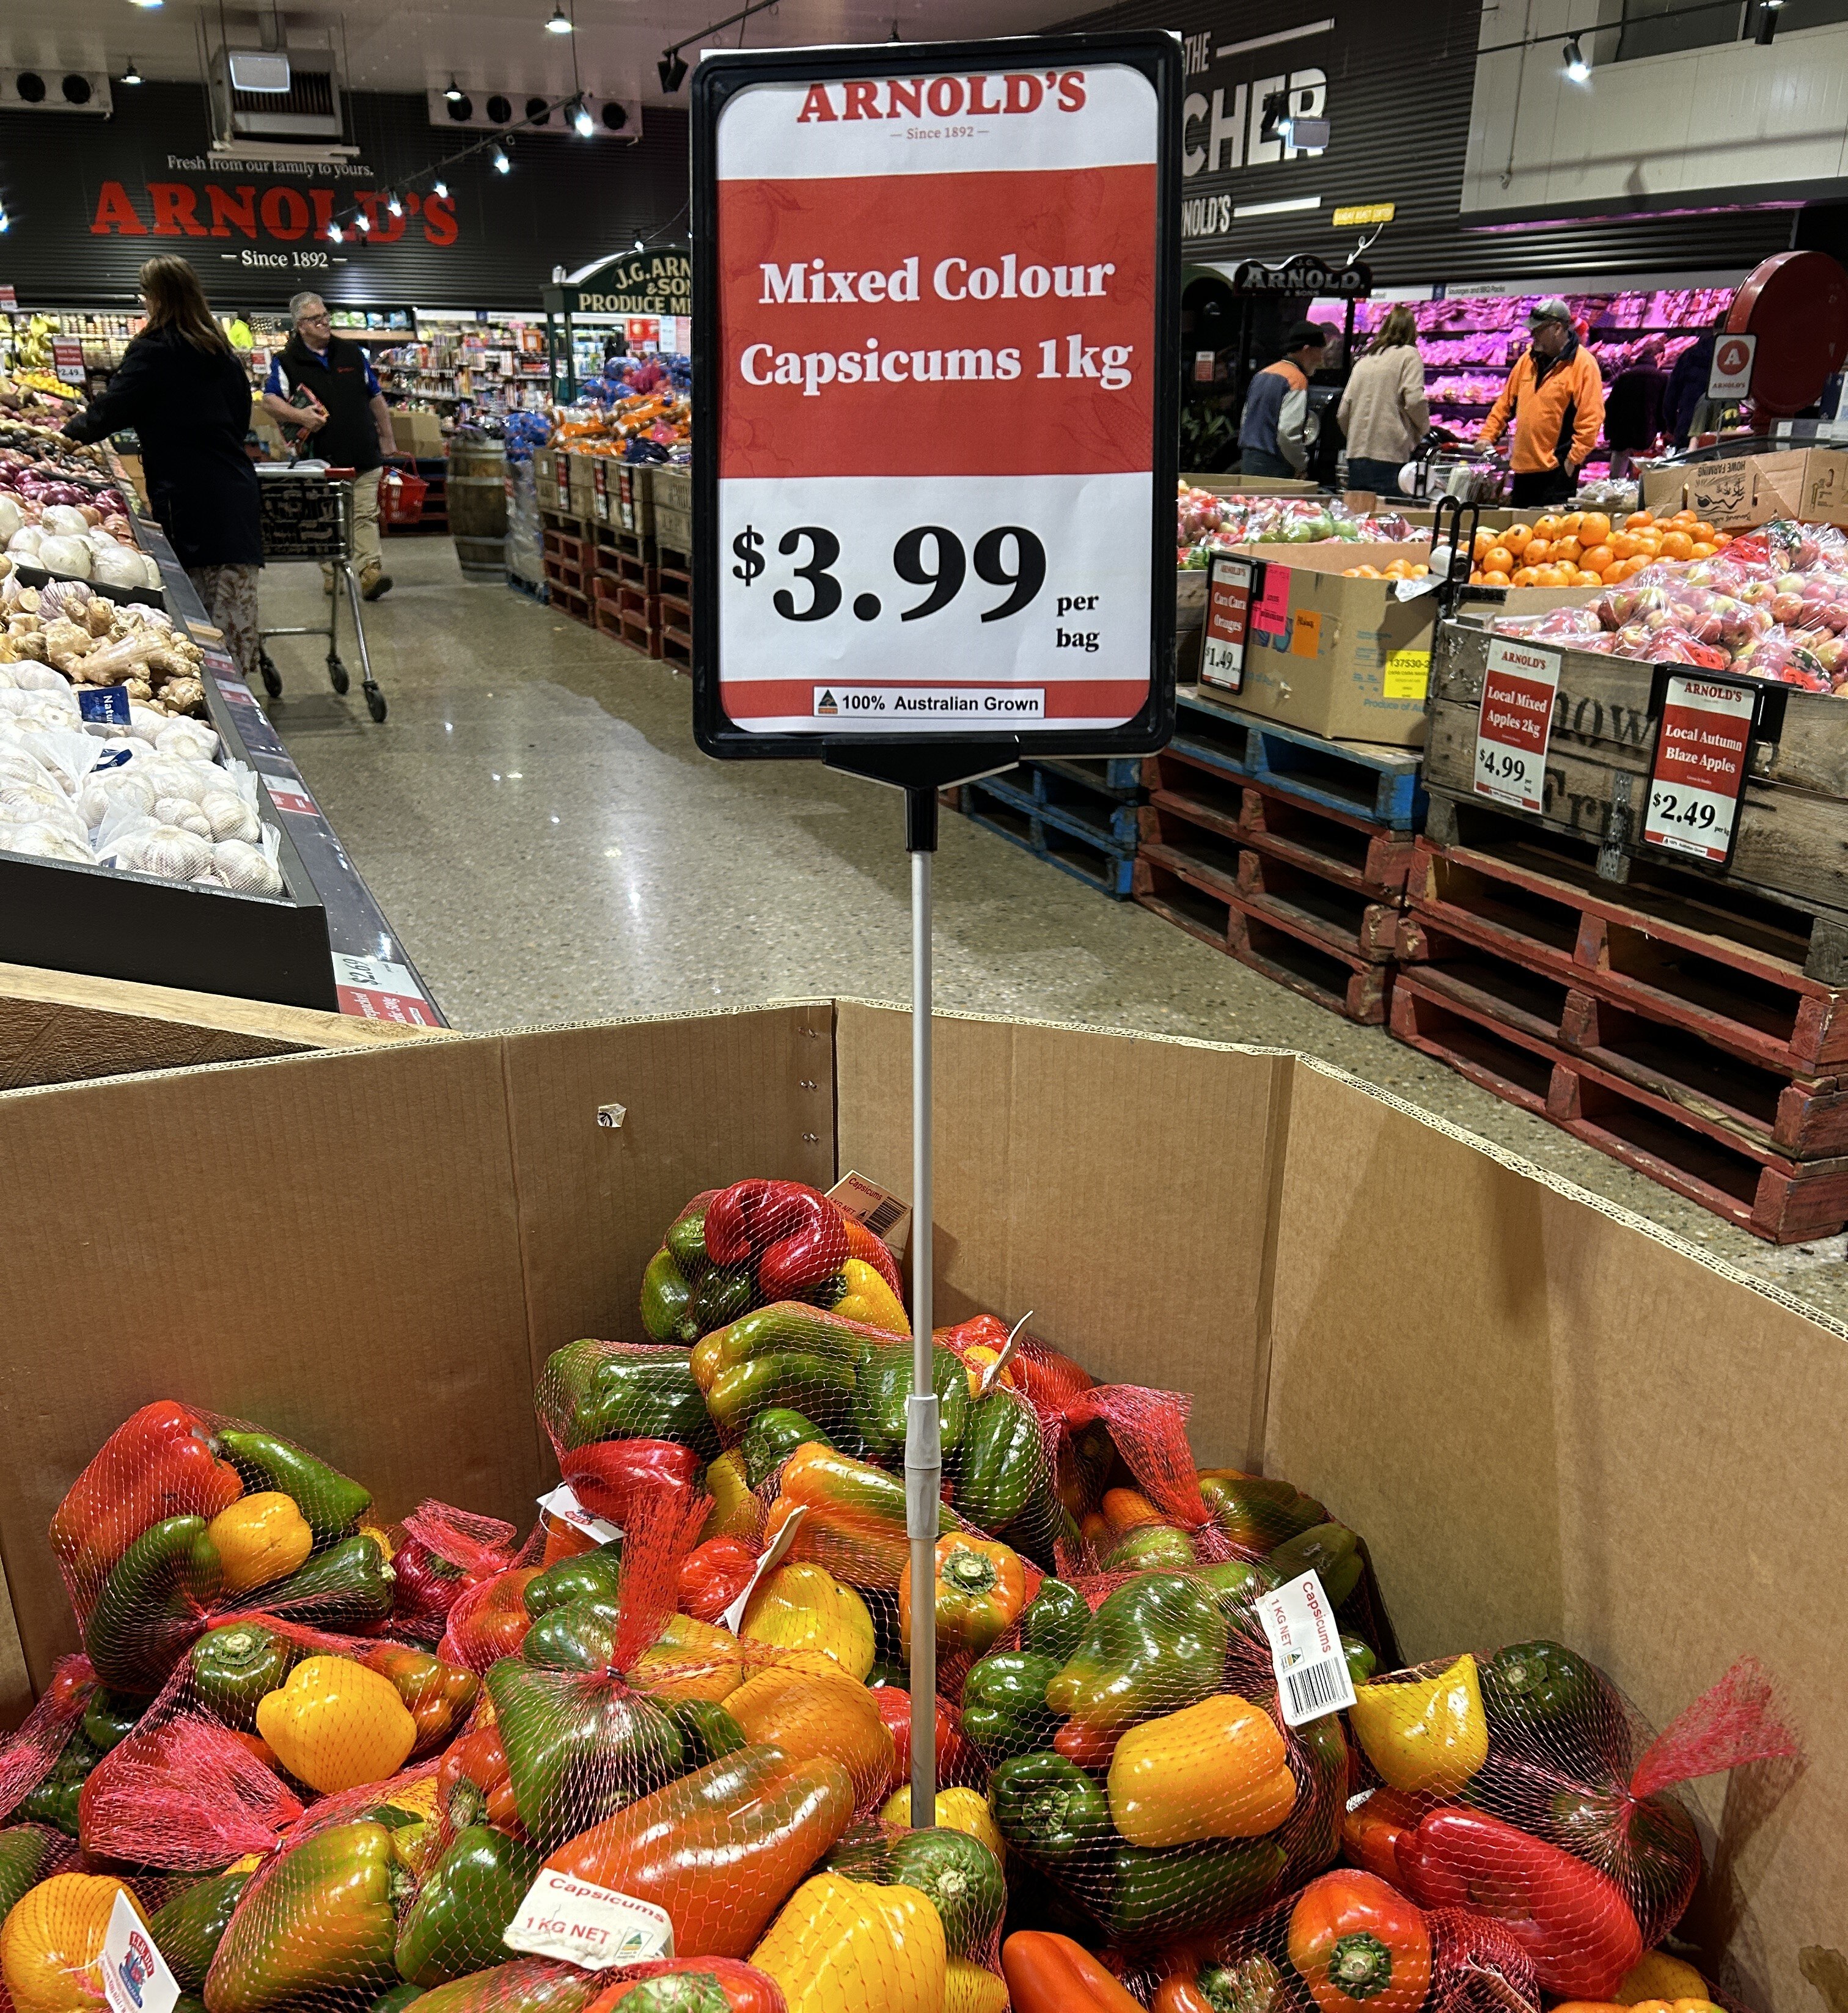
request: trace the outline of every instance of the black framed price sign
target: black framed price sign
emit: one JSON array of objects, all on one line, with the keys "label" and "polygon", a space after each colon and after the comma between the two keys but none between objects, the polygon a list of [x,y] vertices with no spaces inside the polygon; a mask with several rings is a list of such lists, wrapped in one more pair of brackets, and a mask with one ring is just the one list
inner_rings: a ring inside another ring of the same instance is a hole
[{"label": "black framed price sign", "polygon": [[1651,709],[1657,720],[1649,778],[1649,795],[1640,835],[1643,852],[1653,848],[1685,856],[1696,863],[1721,870],[1729,864],[1737,842],[1739,810],[1750,766],[1751,744],[1761,735],[1775,740],[1782,730],[1786,693],[1757,681],[1711,675],[1665,665],[1656,667]]},{"label": "black framed price sign", "polygon": [[1199,682],[1236,694],[1242,690],[1253,603],[1260,593],[1264,563],[1239,555],[1214,553],[1209,563]]},{"label": "black framed price sign", "polygon": [[732,757],[818,756],[880,743],[970,741],[1052,752],[1138,753],[1161,745],[1173,721],[1181,52],[1167,34],[1138,33],[713,55],[694,77],[695,689],[696,737],[708,753]]}]

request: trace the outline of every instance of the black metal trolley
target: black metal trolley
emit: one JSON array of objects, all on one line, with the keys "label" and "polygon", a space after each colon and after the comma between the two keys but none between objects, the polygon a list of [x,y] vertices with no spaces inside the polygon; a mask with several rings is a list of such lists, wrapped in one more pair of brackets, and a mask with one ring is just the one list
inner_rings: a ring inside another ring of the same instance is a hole
[{"label": "black metal trolley", "polygon": [[333,585],[327,625],[260,627],[258,665],[266,690],[273,698],[281,692],[281,678],[264,644],[274,636],[325,635],[329,641],[326,663],[333,690],[341,695],[349,691],[349,674],[338,651],[338,628],[342,594],[349,606],[360,663],[363,689],[369,713],[376,723],[387,718],[387,703],[373,675],[363,625],[362,596],[353,562],[355,520],[354,470],[298,463],[258,465],[264,562],[312,560],[332,570]]}]

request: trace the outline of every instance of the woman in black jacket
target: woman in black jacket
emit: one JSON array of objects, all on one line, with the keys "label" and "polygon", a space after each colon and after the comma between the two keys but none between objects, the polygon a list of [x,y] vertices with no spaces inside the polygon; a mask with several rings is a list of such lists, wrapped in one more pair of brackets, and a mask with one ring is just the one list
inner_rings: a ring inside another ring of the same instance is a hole
[{"label": "woman in black jacket", "polygon": [[148,502],[245,678],[256,677],[259,647],[256,576],[263,561],[258,480],[245,447],[252,395],[245,368],[213,316],[195,269],[182,257],[163,254],[142,265],[138,281],[148,318],[102,394],[63,427],[65,434],[86,443],[130,427],[139,436]]}]

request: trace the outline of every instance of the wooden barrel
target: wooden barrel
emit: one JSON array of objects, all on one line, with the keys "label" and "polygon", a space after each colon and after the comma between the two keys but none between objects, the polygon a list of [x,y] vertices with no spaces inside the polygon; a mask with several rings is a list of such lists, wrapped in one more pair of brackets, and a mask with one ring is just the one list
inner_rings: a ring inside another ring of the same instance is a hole
[{"label": "wooden barrel", "polygon": [[450,448],[446,480],[447,513],[460,570],[466,579],[501,581],[506,575],[505,542],[507,526],[506,463],[501,443],[458,434]]}]

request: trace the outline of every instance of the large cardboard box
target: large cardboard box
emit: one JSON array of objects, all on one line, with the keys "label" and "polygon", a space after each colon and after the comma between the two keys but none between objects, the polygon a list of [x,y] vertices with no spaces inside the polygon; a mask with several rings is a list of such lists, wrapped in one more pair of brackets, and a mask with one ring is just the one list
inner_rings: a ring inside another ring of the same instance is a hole
[{"label": "large cardboard box", "polygon": [[[1419,1659],[1548,1636],[1592,1655],[1658,1727],[1744,1655],[1762,1658],[1807,1748],[1807,1765],[1704,1781],[1696,1792],[1714,1877],[1683,1933],[1757,2013],[1813,2013],[1840,1959],[1848,1880],[1848,1612],[1835,1586],[1848,1537],[1839,1421],[1848,1411],[1848,1334],[1635,1217],[1317,1061],[1275,1052],[947,1015],[937,1021],[935,1261],[938,1318],[1034,1310],[1033,1328],[1108,1380],[1189,1390],[1196,1456],[1288,1476],[1365,1533],[1406,1654]],[[173,1395],[292,1432],[371,1486],[387,1518],[429,1496],[531,1525],[534,1496],[556,1478],[530,1400],[548,1353],[581,1335],[635,1337],[638,1282],[665,1225],[691,1194],[755,1173],[827,1184],[852,1167],[904,1193],[910,1180],[909,1017],[897,1010],[824,999],[724,1014],[511,1032],[0,1093],[1,1548],[11,1600],[0,1602],[0,1691],[16,1720],[76,1636],[45,1535],[55,1502],[109,1431],[138,1404]],[[208,1169],[213,1195],[263,1198],[261,1235],[240,1235],[223,1208],[73,1207],[72,1197],[122,1195],[125,1169]]]},{"label": "large cardboard box", "polygon": [[1738,531],[1778,518],[1848,526],[1848,450],[1810,449],[1775,454],[1738,456],[1648,470],[1642,476],[1642,506],[1662,517],[1688,507],[1719,529]]},{"label": "large cardboard box", "polygon": [[[1242,709],[1328,738],[1409,747],[1423,746],[1426,731],[1425,701],[1438,603],[1434,590],[1402,598],[1395,581],[1347,577],[1348,570],[1364,564],[1382,570],[1396,560],[1429,562],[1427,545],[1249,545],[1237,549],[1265,563],[1261,581],[1255,587],[1242,685],[1236,702]],[[1590,601],[1596,590],[1522,588],[1502,591],[1508,612],[1528,613]]]},{"label": "large cardboard box", "polygon": [[1181,480],[1193,488],[1203,489],[1219,495],[1310,495],[1317,493],[1319,485],[1313,481],[1300,478],[1271,478],[1233,474],[1182,474]]},{"label": "large cardboard box", "polygon": [[399,452],[420,459],[441,456],[445,451],[440,417],[435,413],[395,409],[391,413],[394,440]]}]

